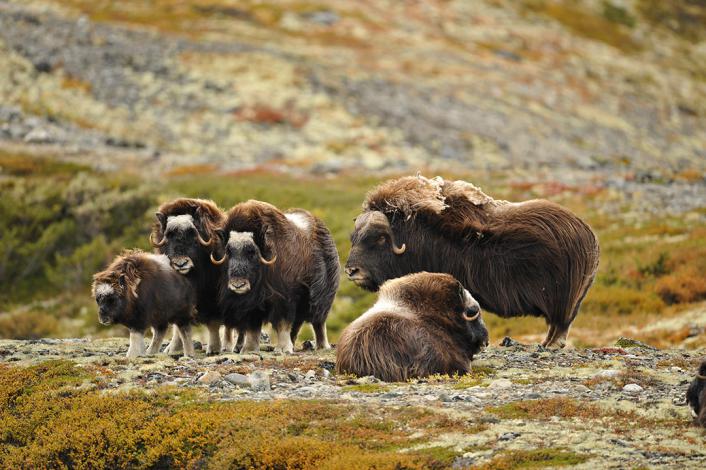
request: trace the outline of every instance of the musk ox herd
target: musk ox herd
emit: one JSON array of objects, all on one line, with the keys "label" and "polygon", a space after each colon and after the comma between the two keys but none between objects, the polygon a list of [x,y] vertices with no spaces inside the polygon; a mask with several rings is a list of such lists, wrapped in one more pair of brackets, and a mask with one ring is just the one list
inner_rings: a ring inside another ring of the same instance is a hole
[{"label": "musk ox herd", "polygon": [[[463,374],[469,370],[471,359],[488,344],[488,332],[481,317],[481,308],[503,317],[531,315],[544,318],[549,328],[542,346],[561,348],[596,274],[599,260],[599,242],[589,226],[569,210],[543,199],[516,203],[493,199],[471,183],[418,176],[391,179],[368,193],[350,235],[351,249],[344,269],[349,279],[361,288],[379,293],[377,302],[344,330],[337,345],[337,372],[373,376],[390,382],[435,374]],[[99,309],[99,321],[104,324],[122,324],[130,330],[128,357],[158,353],[169,325],[174,329],[166,353],[194,356],[190,327],[201,324],[208,329],[207,355],[222,352],[258,352],[262,326],[270,323],[280,353],[292,353],[301,327],[306,321],[312,325],[317,349],[330,349],[325,323],[339,285],[339,258],[332,235],[323,222],[305,209],[281,210],[266,202],[251,200],[240,203],[225,212],[210,200],[180,198],[160,205],[149,237],[155,253],[130,250],[117,257],[105,270],[94,275],[92,292]],[[689,389],[687,399],[698,421],[706,426],[706,361]],[[151,327],[153,339],[145,352],[143,335]]]}]

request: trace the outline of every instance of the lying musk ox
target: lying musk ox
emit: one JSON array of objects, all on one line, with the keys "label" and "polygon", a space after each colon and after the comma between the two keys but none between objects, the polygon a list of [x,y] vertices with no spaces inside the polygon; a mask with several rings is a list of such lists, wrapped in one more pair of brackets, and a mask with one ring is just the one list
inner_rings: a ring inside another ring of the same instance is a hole
[{"label": "lying musk ox", "polygon": [[690,385],[687,392],[687,402],[691,409],[695,422],[701,426],[706,427],[706,359],[701,364],[695,378]]},{"label": "lying musk ox", "polygon": [[219,232],[225,249],[222,258],[211,258],[214,264],[222,267],[220,302],[226,324],[245,331],[245,342],[242,352],[259,351],[260,332],[263,322],[270,322],[277,335],[278,348],[290,354],[302,323],[306,321],[312,324],[318,349],[329,348],[325,323],[339,283],[339,264],[337,251],[330,233],[323,223],[307,211],[294,208],[284,213],[268,203],[251,200],[236,205],[227,213],[227,219]]},{"label": "lying musk ox", "polygon": [[[156,220],[150,238],[153,245],[159,252],[168,256],[172,268],[190,280],[197,293],[197,322],[207,324],[209,335],[207,354],[216,354],[222,349],[219,334],[219,329],[222,322],[222,316],[217,303],[219,270],[210,263],[210,255],[212,250],[216,249],[220,240],[215,233],[216,228],[225,220],[225,214],[210,200],[179,198],[161,205],[156,213]],[[168,350],[171,354],[178,352],[181,347],[176,329]],[[232,350],[232,331],[226,329],[222,350]]]},{"label": "lying musk ox", "polygon": [[337,371],[344,373],[352,373],[359,376],[373,375],[385,381],[405,381],[414,377],[423,377],[433,374],[464,374],[469,371],[471,358],[488,344],[488,332],[480,316],[480,305],[458,281],[448,274],[422,272],[387,281],[381,287],[377,303],[344,330],[337,346]]},{"label": "lying musk ox", "polygon": [[99,322],[105,325],[122,324],[130,329],[130,344],[126,357],[133,357],[144,355],[144,332],[148,327],[152,327],[153,335],[147,354],[158,353],[169,324],[174,324],[180,335],[184,346],[184,355],[193,356],[194,350],[191,338],[191,328],[195,307],[195,293],[188,280],[171,269],[169,260],[166,256],[135,251],[126,251],[111,263],[107,269],[94,275],[93,280],[92,293],[99,307]]},{"label": "lying musk ox", "polygon": [[563,346],[570,326],[595,276],[599,258],[598,242],[590,227],[568,210],[547,200],[533,200],[517,203],[495,200],[470,183],[426,178],[419,176],[390,180],[368,193],[351,237],[352,247],[346,268],[349,278],[365,289],[374,290],[385,280],[418,271],[445,272],[457,278],[479,302],[482,307],[503,317],[526,315],[544,317],[550,327],[543,346]]}]

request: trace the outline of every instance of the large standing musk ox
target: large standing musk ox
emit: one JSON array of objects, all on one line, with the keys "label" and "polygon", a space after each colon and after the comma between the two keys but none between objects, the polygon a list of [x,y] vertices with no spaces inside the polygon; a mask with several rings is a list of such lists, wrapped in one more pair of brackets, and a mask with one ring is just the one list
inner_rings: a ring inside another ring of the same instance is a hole
[{"label": "large standing musk ox", "polygon": [[479,302],[482,307],[503,317],[528,315],[544,317],[550,327],[543,345],[563,346],[570,326],[596,274],[599,257],[598,242],[590,227],[568,210],[547,200],[534,200],[517,203],[495,200],[470,183],[462,181],[445,181],[441,178],[429,179],[419,176],[390,180],[368,193],[351,237],[352,247],[346,268],[349,278],[365,289],[374,290],[385,280],[418,271],[445,272],[457,278]]},{"label": "large standing musk ox", "polygon": [[695,422],[701,426],[706,427],[706,359],[701,364],[695,378],[690,385],[687,392],[687,402],[691,409]]},{"label": "large standing musk ox", "polygon": [[[210,263],[211,251],[218,249],[219,239],[215,232],[218,226],[224,222],[225,215],[213,201],[187,198],[179,198],[161,205],[156,213],[156,220],[149,238],[159,252],[168,256],[172,268],[190,280],[197,293],[197,321],[207,325],[209,336],[206,354],[217,354],[221,348],[221,342],[219,336],[219,329],[223,320],[218,305],[218,288],[219,270]],[[181,346],[176,330],[168,351],[172,353],[178,352]],[[226,328],[223,350],[232,350],[232,332]]]},{"label": "large standing musk ox", "polygon": [[242,352],[259,351],[259,340],[262,323],[270,321],[277,334],[279,347],[283,352],[293,352],[293,345],[303,321],[311,322],[315,334],[317,348],[329,348],[325,323],[339,283],[339,263],[337,251],[330,233],[321,220],[301,209],[293,209],[284,213],[269,203],[251,200],[235,205],[227,214],[227,219],[219,232],[225,249],[222,258],[211,258],[214,265],[222,265],[220,304],[227,326],[233,326],[245,332],[245,343]]},{"label": "large standing musk ox", "polygon": [[187,279],[171,269],[169,259],[165,256],[135,250],[125,252],[111,263],[107,269],[94,275],[93,280],[92,293],[99,307],[99,322],[106,325],[115,323],[124,325],[130,329],[130,345],[126,357],[135,357],[144,354],[144,330],[151,326],[154,335],[146,354],[154,354],[158,352],[169,324],[174,324],[182,339],[185,355],[194,356],[190,330],[195,308],[195,294],[192,286]]},{"label": "large standing musk ox", "polygon": [[422,272],[387,281],[381,286],[378,302],[343,331],[338,343],[336,366],[338,371],[363,376],[372,375],[386,381],[404,381],[414,377],[423,377],[433,374],[464,374],[469,370],[471,358],[488,344],[488,332],[480,316],[480,306],[459,282],[448,274]]}]

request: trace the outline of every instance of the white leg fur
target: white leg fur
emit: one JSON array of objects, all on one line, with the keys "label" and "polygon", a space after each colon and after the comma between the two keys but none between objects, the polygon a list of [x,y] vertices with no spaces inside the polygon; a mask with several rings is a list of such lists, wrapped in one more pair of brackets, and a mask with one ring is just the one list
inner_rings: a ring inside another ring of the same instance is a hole
[{"label": "white leg fur", "polygon": [[220,336],[220,324],[216,323],[210,323],[207,325],[208,333],[208,343],[206,351],[207,355],[215,354],[219,353],[221,349]]},{"label": "white leg fur", "polygon": [[188,325],[178,329],[183,345],[184,352],[184,356],[194,357],[195,353],[192,339],[191,334],[191,327]]},{"label": "white leg fur", "polygon": [[162,330],[158,330],[153,327],[152,330],[153,334],[151,342],[147,350],[147,354],[151,355],[159,353],[160,348],[165,335],[167,330],[166,329]]},{"label": "white leg fur", "polygon": [[277,330],[277,349],[284,353],[289,354],[293,354],[293,345],[291,339],[291,325],[282,322]]},{"label": "white leg fur", "polygon": [[142,332],[130,331],[130,344],[127,353],[126,357],[130,358],[134,358],[139,356],[144,355],[145,351],[144,340],[144,335]]},{"label": "white leg fur", "polygon": [[221,345],[221,349],[220,347],[221,352],[231,352],[234,347],[234,339],[233,341],[234,328],[231,328],[224,326],[223,331],[223,335]]},{"label": "white leg fur", "polygon": [[170,342],[165,351],[168,354],[173,355],[181,353],[183,349],[182,341],[179,332],[177,325],[173,325],[173,331],[172,338]]},{"label": "white leg fur", "polygon": [[241,353],[245,353],[252,352],[259,353],[259,349],[260,331],[245,331],[245,340],[242,350],[241,348]]}]

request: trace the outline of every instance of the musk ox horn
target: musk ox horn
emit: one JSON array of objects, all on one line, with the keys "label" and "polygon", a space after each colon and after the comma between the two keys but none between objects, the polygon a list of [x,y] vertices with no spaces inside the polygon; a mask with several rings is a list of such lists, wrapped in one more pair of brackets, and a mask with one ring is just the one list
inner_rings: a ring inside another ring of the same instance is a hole
[{"label": "musk ox horn", "polygon": [[391,239],[392,243],[392,250],[395,254],[399,255],[403,254],[406,250],[406,245],[404,242],[401,247],[396,246],[395,241],[394,243],[394,238]]},{"label": "musk ox horn", "polygon": [[471,316],[466,315],[465,311],[462,315],[463,319],[467,321],[473,321],[477,320],[480,316],[481,315],[481,311],[479,309],[478,311],[475,315]]},{"label": "musk ox horn", "polygon": [[702,380],[706,380],[706,375],[702,375],[698,374],[697,373],[696,378]]},{"label": "musk ox horn", "polygon": [[196,232],[196,236],[199,243],[204,246],[209,246],[211,243],[212,242],[212,238],[211,238],[207,241],[203,239],[198,231],[198,229]]},{"label": "musk ox horn", "polygon": [[226,257],[225,253],[224,255],[220,260],[216,260],[213,255],[213,253],[210,253],[210,259],[213,265],[221,265],[225,262],[226,258]]},{"label": "musk ox horn", "polygon": [[259,260],[260,258],[260,262],[265,265],[273,265],[276,261],[277,257],[276,253],[272,258],[271,260],[266,260],[265,258],[260,255]]},{"label": "musk ox horn", "polygon": [[151,233],[149,237],[150,242],[156,247],[160,247],[166,244],[167,242],[166,237],[164,237],[158,242],[157,243],[154,239],[154,233]]}]

